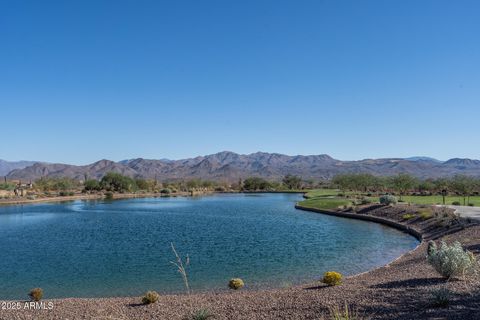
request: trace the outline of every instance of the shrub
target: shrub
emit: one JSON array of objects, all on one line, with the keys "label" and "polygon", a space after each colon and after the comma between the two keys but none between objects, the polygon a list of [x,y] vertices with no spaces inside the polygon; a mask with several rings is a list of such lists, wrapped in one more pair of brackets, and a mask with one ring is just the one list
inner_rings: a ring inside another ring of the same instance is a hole
[{"label": "shrub", "polygon": [[238,278],[234,278],[230,280],[228,284],[229,288],[235,290],[241,289],[244,285],[244,283],[242,279]]},{"label": "shrub", "polygon": [[68,194],[68,192],[66,191],[60,191],[59,194],[59,196],[67,196]]},{"label": "shrub", "polygon": [[475,205],[472,203],[468,203],[468,207],[469,206],[473,207]]},{"label": "shrub", "polygon": [[165,189],[161,189],[160,192],[160,193],[165,194],[170,194],[171,192],[172,191],[168,188],[163,188]]},{"label": "shrub", "polygon": [[437,289],[431,290],[432,302],[433,306],[438,307],[444,307],[448,306],[450,302],[451,292],[451,291],[446,288],[443,288],[445,287]]},{"label": "shrub", "polygon": [[109,200],[113,199],[113,192],[108,191],[108,192],[105,193],[105,199],[109,199]]},{"label": "shrub", "polygon": [[397,198],[395,196],[391,195],[381,195],[379,199],[380,204],[386,205],[390,205],[398,203],[397,202]]},{"label": "shrub", "polygon": [[192,320],[206,320],[210,318],[213,318],[213,314],[212,314],[206,309],[200,309],[193,313],[191,317]]},{"label": "shrub", "polygon": [[100,191],[101,189],[100,182],[94,179],[89,179],[84,182],[84,190],[89,191]]},{"label": "shrub", "polygon": [[373,202],[371,200],[367,198],[365,198],[361,199],[361,202],[359,202],[363,205],[370,204]]},{"label": "shrub", "polygon": [[30,290],[29,295],[31,299],[31,300],[36,301],[40,301],[42,299],[43,295],[43,290],[40,288],[34,288]]},{"label": "shrub", "polygon": [[323,278],[322,282],[328,285],[329,286],[333,286],[340,285],[342,280],[342,275],[339,273],[334,271],[330,271],[325,273]]},{"label": "shrub", "polygon": [[431,210],[427,209],[421,209],[423,210],[419,210],[418,213],[420,214],[420,218],[423,220],[427,220],[433,217],[433,212]]},{"label": "shrub", "polygon": [[145,304],[149,304],[154,303],[158,301],[160,296],[159,295],[156,291],[148,291],[142,299],[142,303]]},{"label": "shrub", "polygon": [[340,309],[338,306],[330,308],[330,315],[332,320],[359,320],[361,319],[358,314],[357,310],[352,309],[345,303],[344,309]]},{"label": "shrub", "polygon": [[428,252],[427,259],[430,264],[434,267],[436,271],[444,277],[447,278],[459,277],[476,272],[477,267],[477,263],[473,253],[463,249],[459,242],[454,242],[451,246],[442,241],[439,249],[434,241],[430,241],[428,245]]},{"label": "shrub", "polygon": [[458,206],[462,204],[458,201],[454,201],[453,200],[452,205],[457,205]]},{"label": "shrub", "polygon": [[404,214],[402,217],[403,220],[409,220],[415,218],[415,215],[410,213],[406,213],[408,214]]}]

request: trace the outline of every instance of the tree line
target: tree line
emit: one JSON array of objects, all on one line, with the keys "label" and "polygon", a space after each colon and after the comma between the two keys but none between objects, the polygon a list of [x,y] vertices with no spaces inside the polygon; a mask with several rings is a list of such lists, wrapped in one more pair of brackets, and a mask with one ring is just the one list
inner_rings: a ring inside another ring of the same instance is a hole
[{"label": "tree line", "polygon": [[420,179],[408,174],[403,173],[393,176],[375,176],[370,174],[358,173],[360,174],[350,173],[336,175],[331,181],[333,187],[336,187],[343,191],[366,192],[379,192],[384,193],[391,192],[395,192],[399,194],[401,200],[402,195],[410,194],[429,195],[438,194],[444,197],[450,194],[455,194],[463,197],[465,204],[469,202],[469,197],[480,193],[480,178],[463,175],[456,175],[452,177],[432,179]]},{"label": "tree line", "polygon": [[426,179],[419,179],[411,175],[403,173],[393,176],[379,176],[363,173],[349,173],[336,175],[329,181],[321,183],[316,183],[311,180],[306,180],[294,175],[286,175],[279,181],[273,181],[258,177],[250,177],[235,183],[222,182],[197,179],[170,181],[159,181],[152,179],[133,178],[114,172],[109,172],[99,180],[93,179],[87,179],[83,182],[69,178],[49,178],[45,177],[35,181],[35,189],[43,191],[56,191],[65,192],[82,189],[86,192],[104,191],[119,192],[136,192],[140,191],[168,193],[197,191],[227,191],[231,190],[242,191],[276,191],[309,189],[321,187],[337,188],[344,192],[348,191],[370,193],[394,193],[399,195],[400,199],[406,194],[431,195],[436,194],[445,196],[449,194],[455,194],[464,197],[464,203],[468,203],[469,197],[480,193],[480,178],[462,175],[458,175],[448,178]]}]

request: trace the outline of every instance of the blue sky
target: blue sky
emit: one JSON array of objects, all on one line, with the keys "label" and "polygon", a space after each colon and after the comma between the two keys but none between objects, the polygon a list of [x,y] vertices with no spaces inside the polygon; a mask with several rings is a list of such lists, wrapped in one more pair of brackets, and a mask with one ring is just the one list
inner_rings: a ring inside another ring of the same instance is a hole
[{"label": "blue sky", "polygon": [[480,158],[477,143],[480,138],[480,32],[480,1],[403,0],[377,1],[260,1],[118,1],[26,1],[0,0],[0,124],[3,134],[0,150],[0,159],[15,160],[23,159],[84,164],[103,158],[118,160],[137,157],[178,159],[228,150],[243,153],[261,151],[291,154],[329,154],[335,158],[348,160],[368,158],[426,155],[442,159],[457,157]]}]

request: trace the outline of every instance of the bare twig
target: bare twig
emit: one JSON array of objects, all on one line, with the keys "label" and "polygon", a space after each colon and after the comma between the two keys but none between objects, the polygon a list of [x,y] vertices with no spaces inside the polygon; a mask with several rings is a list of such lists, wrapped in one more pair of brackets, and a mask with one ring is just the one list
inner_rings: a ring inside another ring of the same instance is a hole
[{"label": "bare twig", "polygon": [[170,264],[171,263],[177,267],[177,271],[181,274],[184,284],[186,288],[187,294],[190,295],[190,288],[188,280],[188,277],[186,269],[189,265],[190,262],[188,254],[186,256],[185,261],[183,261],[177,252],[175,248],[173,243],[171,243],[171,247],[173,252],[174,253],[176,258],[176,262],[174,261],[170,261]]}]

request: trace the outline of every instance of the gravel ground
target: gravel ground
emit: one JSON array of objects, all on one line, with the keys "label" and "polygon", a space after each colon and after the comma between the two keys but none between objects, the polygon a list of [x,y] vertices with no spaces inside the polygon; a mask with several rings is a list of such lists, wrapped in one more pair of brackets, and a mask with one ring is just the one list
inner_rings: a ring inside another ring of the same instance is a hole
[{"label": "gravel ground", "polygon": [[[446,282],[427,264],[425,259],[427,243],[425,241],[415,249],[386,266],[358,275],[346,278],[341,286],[329,287],[319,282],[289,288],[259,291],[243,291],[187,295],[163,295],[158,302],[150,305],[140,305],[141,297],[122,298],[68,299],[44,300],[45,306],[52,302],[53,306],[52,310],[25,310],[22,300],[19,310],[0,310],[0,319],[180,319],[185,319],[191,312],[201,309],[208,309],[215,319],[249,320],[258,319],[331,319],[330,312],[331,308],[342,307],[346,304],[357,313],[360,319],[480,319],[480,281],[476,279]],[[419,218],[402,221],[402,216],[409,212],[415,212],[416,208],[407,206],[373,208],[362,208],[359,214],[370,214],[402,222],[421,232],[426,240],[445,240],[449,242],[458,240],[478,256],[480,252],[480,225],[474,221],[466,222],[458,220],[453,220],[447,223],[434,218],[424,221]],[[432,306],[431,290],[446,286],[454,292],[449,306],[445,308]]]}]

